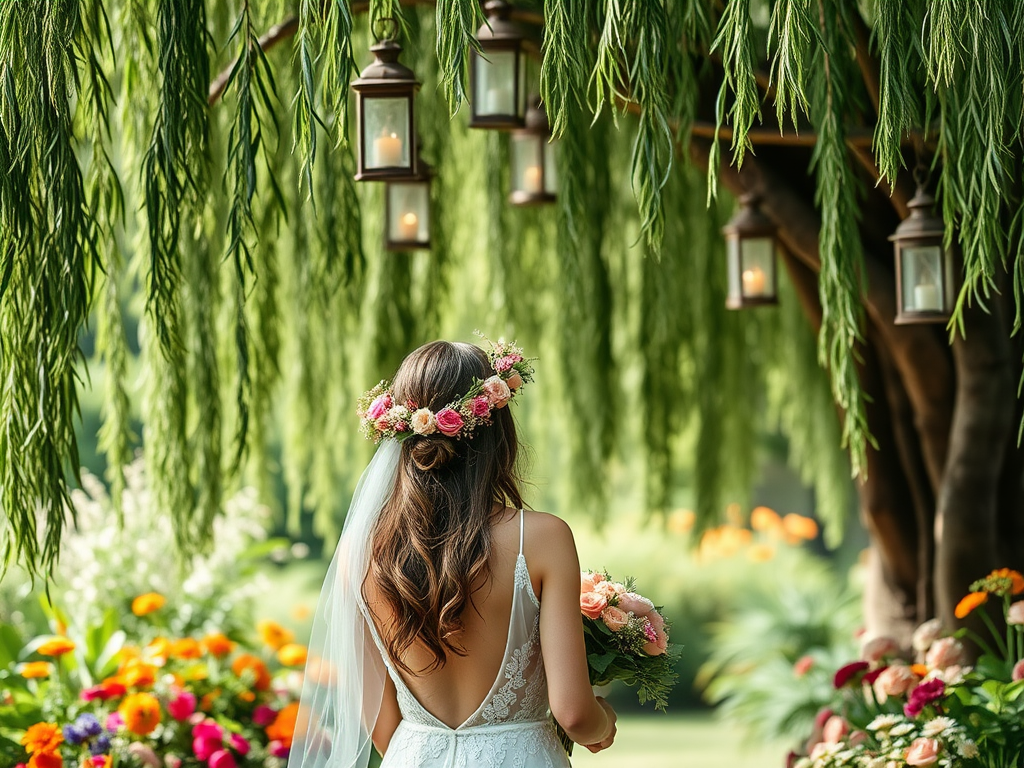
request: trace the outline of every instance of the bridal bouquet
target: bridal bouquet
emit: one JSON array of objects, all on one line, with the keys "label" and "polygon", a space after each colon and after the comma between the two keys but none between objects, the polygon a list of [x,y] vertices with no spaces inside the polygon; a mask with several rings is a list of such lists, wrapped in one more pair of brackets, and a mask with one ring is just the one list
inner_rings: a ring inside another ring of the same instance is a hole
[{"label": "bridal bouquet", "polygon": [[[674,668],[681,647],[669,643],[669,626],[651,600],[636,592],[633,579],[615,583],[605,572],[582,571],[580,605],[586,646],[590,681],[593,686],[604,686],[617,679],[636,688],[639,702],[654,701],[656,709],[664,710],[667,706],[667,698],[677,678]],[[559,726],[559,736],[568,754],[572,754],[573,743]]]}]

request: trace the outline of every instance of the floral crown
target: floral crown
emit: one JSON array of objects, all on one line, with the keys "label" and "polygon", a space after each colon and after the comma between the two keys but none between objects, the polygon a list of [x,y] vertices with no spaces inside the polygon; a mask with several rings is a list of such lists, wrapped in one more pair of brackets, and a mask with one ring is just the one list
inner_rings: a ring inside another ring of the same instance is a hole
[{"label": "floral crown", "polygon": [[357,412],[361,419],[361,432],[376,443],[388,438],[400,441],[416,435],[424,436],[439,433],[455,439],[470,439],[474,430],[482,424],[490,424],[492,411],[505,407],[515,396],[523,384],[533,381],[534,368],[517,344],[499,339],[496,343],[485,339],[490,346],[488,357],[495,374],[483,380],[475,378],[468,392],[436,413],[411,401],[396,403],[389,382],[383,380],[359,399]]}]

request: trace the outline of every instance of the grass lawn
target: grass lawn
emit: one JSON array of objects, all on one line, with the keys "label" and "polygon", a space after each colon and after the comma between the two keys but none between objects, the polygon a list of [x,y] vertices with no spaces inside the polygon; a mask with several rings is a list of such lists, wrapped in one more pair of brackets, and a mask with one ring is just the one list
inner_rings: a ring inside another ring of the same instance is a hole
[{"label": "grass lawn", "polygon": [[733,728],[707,715],[626,715],[619,718],[616,741],[612,748],[595,755],[577,746],[572,759],[573,768],[783,768],[789,745],[785,743],[749,743]]}]

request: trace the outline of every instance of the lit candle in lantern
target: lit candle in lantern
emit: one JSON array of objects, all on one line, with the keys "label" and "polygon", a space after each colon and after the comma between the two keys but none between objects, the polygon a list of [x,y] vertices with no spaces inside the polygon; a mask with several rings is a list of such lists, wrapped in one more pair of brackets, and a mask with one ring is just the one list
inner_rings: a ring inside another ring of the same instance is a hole
[{"label": "lit candle in lantern", "polygon": [[542,171],[539,166],[528,166],[523,173],[522,187],[524,191],[530,194],[540,194],[543,190],[543,180]]},{"label": "lit candle in lantern", "polygon": [[765,294],[766,278],[764,271],[759,267],[754,267],[743,271],[742,275],[743,291],[743,296],[761,296]]},{"label": "lit candle in lantern", "polygon": [[419,228],[418,216],[413,212],[408,212],[400,217],[398,228],[401,240],[412,242],[418,240]]},{"label": "lit candle in lantern", "polygon": [[374,140],[375,167],[393,167],[402,165],[402,148],[403,142],[393,131],[390,135],[385,134]]},{"label": "lit candle in lantern", "polygon": [[914,287],[914,296],[915,304],[912,309],[918,311],[941,311],[942,305],[938,288],[935,284],[929,283],[920,283]]}]

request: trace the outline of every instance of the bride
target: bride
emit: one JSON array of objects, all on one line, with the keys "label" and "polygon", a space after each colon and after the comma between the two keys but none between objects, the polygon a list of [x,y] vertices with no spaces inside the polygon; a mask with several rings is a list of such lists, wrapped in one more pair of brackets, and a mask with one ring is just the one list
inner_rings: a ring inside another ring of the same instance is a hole
[{"label": "bride", "polygon": [[360,407],[364,433],[381,443],[356,489],[339,545],[325,581],[312,632],[298,727],[288,768],[365,768],[372,744],[383,756],[382,768],[548,768],[568,766],[548,711],[574,741],[597,753],[613,744],[616,714],[590,687],[579,606],[580,568],[571,530],[558,517],[523,509],[516,467],[518,446],[513,418],[506,404],[531,380],[533,369],[516,346],[499,341],[488,354],[475,345],[438,341],[420,347],[405,358],[390,386],[383,383],[369,392]]}]

